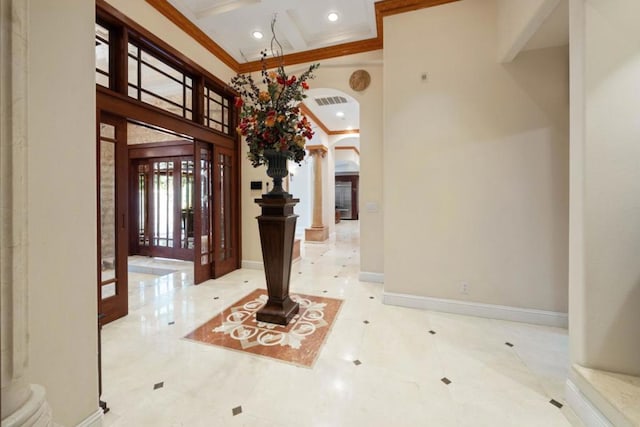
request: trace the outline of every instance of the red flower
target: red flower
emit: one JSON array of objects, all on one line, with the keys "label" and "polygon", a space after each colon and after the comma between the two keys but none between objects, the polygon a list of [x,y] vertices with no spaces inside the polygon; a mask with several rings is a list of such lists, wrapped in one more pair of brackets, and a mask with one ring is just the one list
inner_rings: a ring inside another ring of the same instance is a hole
[{"label": "red flower", "polygon": [[297,79],[295,75],[291,77],[291,78],[286,81],[286,85],[289,86],[293,84],[294,82],[295,84],[296,79]]},{"label": "red flower", "polygon": [[243,103],[243,101],[241,97],[235,97],[235,107],[239,108],[242,107]]},{"label": "red flower", "polygon": [[277,82],[282,85],[286,84],[285,83],[285,79],[282,76],[278,75],[277,78]]},{"label": "red flower", "polygon": [[304,89],[307,90],[309,89],[309,85],[305,82],[302,82],[301,84]]}]

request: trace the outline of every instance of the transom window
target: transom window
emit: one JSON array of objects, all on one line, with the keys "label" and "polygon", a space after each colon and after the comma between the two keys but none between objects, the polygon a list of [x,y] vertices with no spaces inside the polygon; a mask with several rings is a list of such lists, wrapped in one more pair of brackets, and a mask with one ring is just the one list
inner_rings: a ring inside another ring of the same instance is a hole
[{"label": "transom window", "polygon": [[191,77],[158,59],[136,45],[129,43],[128,48],[128,93],[131,97],[189,119],[193,118],[193,82]]},{"label": "transom window", "polygon": [[204,119],[204,124],[209,127],[227,134],[229,133],[229,107],[230,103],[228,98],[224,97],[213,89],[208,86],[205,86],[204,97],[205,104]]},{"label": "transom window", "polygon": [[166,47],[158,46],[137,31],[133,31],[119,23],[112,17],[105,15],[96,19],[95,28],[96,84],[181,117],[207,127],[212,130],[230,137],[235,137],[235,112],[232,107],[234,94],[223,81],[219,81],[205,70],[178,55],[171,54]]}]

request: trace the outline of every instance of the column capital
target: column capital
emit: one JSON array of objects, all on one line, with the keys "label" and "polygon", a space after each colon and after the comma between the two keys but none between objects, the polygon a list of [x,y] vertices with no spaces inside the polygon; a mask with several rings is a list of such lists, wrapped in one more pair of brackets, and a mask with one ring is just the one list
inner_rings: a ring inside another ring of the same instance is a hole
[{"label": "column capital", "polygon": [[318,145],[307,145],[306,148],[309,152],[310,155],[319,155],[324,158],[327,152],[328,152],[328,148],[325,146],[320,144]]}]

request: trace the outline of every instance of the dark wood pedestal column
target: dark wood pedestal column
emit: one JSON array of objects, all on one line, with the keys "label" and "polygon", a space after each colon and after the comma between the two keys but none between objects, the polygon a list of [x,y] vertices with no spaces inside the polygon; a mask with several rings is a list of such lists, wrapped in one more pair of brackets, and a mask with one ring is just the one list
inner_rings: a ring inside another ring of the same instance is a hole
[{"label": "dark wood pedestal column", "polygon": [[294,207],[300,200],[289,197],[270,197],[264,194],[262,199],[255,199],[256,203],[262,208],[262,215],[257,217],[259,227],[265,274],[268,291],[268,301],[264,307],[257,312],[257,321],[286,325],[299,312],[299,304],[293,301],[289,295],[289,287],[296,221],[298,216],[293,213]]}]

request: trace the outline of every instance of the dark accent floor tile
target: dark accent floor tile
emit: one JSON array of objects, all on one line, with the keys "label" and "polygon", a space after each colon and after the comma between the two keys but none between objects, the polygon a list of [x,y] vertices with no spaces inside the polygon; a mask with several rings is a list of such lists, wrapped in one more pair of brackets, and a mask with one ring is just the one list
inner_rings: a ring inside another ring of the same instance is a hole
[{"label": "dark accent floor tile", "polygon": [[169,325],[174,325],[175,323],[175,321],[172,321],[167,324]]},{"label": "dark accent floor tile", "polygon": [[334,278],[338,278],[339,276],[338,275],[334,275]]},{"label": "dark accent floor tile", "polygon": [[325,293],[329,292],[326,290],[321,291],[324,293]]},{"label": "dark accent floor tile", "polygon": [[212,298],[215,300],[218,300],[220,298],[216,296],[217,297]]},{"label": "dark accent floor tile", "polygon": [[302,272],[298,272],[298,274],[302,274]]},{"label": "dark accent floor tile", "polygon": [[375,297],[374,296],[370,296],[369,299],[374,299]]},{"label": "dark accent floor tile", "polygon": [[437,333],[435,331],[431,330],[429,330],[429,334],[435,335]]},{"label": "dark accent floor tile", "polygon": [[368,324],[371,323],[367,320],[364,320],[363,322],[364,324]]},{"label": "dark accent floor tile", "polygon": [[247,280],[245,280],[244,283],[249,283],[249,281]]},{"label": "dark accent floor tile", "polygon": [[506,345],[510,347],[514,347],[514,346],[513,344],[509,342],[505,342],[505,346]]},{"label": "dark accent floor tile", "polygon": [[563,404],[559,402],[554,399],[551,399],[549,403],[550,403],[555,406],[561,409],[563,406]]},{"label": "dark accent floor tile", "polygon": [[161,382],[154,384],[154,390],[156,390],[164,387],[164,382]]},{"label": "dark accent floor tile", "polygon": [[451,382],[448,378],[444,377],[440,380],[445,384],[447,385],[451,384]]},{"label": "dark accent floor tile", "polygon": [[355,360],[353,361],[354,365],[358,366],[362,364],[362,362],[358,360]]},{"label": "dark accent floor tile", "polygon": [[242,407],[240,406],[238,406],[232,409],[232,411],[233,416],[234,416],[238,415],[242,413]]},{"label": "dark accent floor tile", "polygon": [[343,268],[346,268],[346,265],[342,265]]}]

